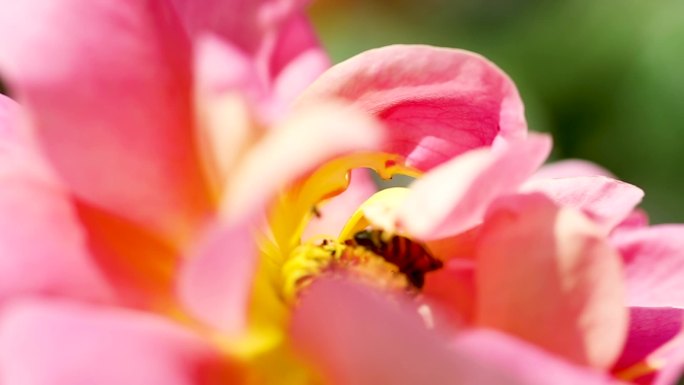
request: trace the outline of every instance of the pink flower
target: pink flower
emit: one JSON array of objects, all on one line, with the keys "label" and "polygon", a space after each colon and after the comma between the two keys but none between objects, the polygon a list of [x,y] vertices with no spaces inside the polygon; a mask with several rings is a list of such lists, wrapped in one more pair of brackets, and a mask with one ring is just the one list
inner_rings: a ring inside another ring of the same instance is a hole
[{"label": "pink flower", "polygon": [[[684,360],[681,338],[682,226],[648,226],[635,209],[642,191],[576,163],[538,168],[551,150],[548,136],[527,134],[522,104],[512,81],[489,61],[469,52],[420,46],[393,46],[370,51],[330,68],[303,14],[304,1],[27,0],[0,5],[0,70],[19,106],[5,96],[0,103],[0,382],[7,385],[58,384],[417,384],[539,384],[616,383],[618,379],[673,384]],[[373,168],[382,178],[402,173],[420,177],[410,188],[375,191],[364,168]],[[392,253],[360,244],[353,237],[367,230],[384,249],[390,240],[414,250]]]}]

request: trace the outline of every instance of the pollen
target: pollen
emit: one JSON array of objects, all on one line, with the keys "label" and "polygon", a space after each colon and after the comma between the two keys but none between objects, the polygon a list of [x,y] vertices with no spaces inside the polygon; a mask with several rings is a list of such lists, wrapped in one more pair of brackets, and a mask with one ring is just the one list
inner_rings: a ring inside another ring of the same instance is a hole
[{"label": "pollen", "polygon": [[412,292],[416,290],[406,275],[402,273],[396,265],[387,261],[382,257],[361,246],[342,243],[329,239],[324,239],[320,241],[297,246],[283,266],[281,272],[281,292],[284,300],[291,304],[296,303],[298,297],[317,278],[324,276],[341,276],[353,279],[361,283],[389,292]]}]

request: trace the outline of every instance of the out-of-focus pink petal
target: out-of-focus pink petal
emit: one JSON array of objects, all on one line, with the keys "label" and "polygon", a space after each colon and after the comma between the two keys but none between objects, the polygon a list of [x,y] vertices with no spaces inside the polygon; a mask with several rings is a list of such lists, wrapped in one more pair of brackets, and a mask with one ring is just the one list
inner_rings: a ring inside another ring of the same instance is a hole
[{"label": "out-of-focus pink petal", "polygon": [[609,230],[614,227],[630,215],[634,208],[644,196],[644,192],[636,186],[603,176],[582,176],[574,177],[530,180],[521,187],[521,192],[540,192],[547,196],[559,206],[575,208],[582,212],[597,223]]},{"label": "out-of-focus pink petal", "polygon": [[318,208],[320,216],[314,216],[308,224],[303,234],[304,240],[323,235],[330,236],[334,238],[337,236],[354,213],[377,189],[373,180],[367,170],[361,169],[357,169],[352,171],[349,185],[344,192]]},{"label": "out-of-focus pink petal", "polygon": [[625,272],[627,284],[629,304],[633,306],[662,307],[675,307],[684,308],[684,225],[659,225],[646,228],[627,229],[615,233],[611,241],[622,255],[626,267]]},{"label": "out-of-focus pink petal", "polygon": [[399,211],[398,222],[412,235],[422,239],[435,239],[457,234],[480,223],[489,204],[499,196],[513,193],[539,166],[548,155],[551,147],[550,137],[543,135],[532,135],[527,139],[513,142],[508,146],[494,150],[486,149],[473,150],[446,163],[432,170],[410,186],[411,191]]},{"label": "out-of-focus pink petal", "polygon": [[295,59],[276,80],[274,85],[269,84],[269,79],[263,79],[254,60],[234,45],[213,34],[202,34],[196,38],[195,57],[196,72],[195,87],[195,95],[199,121],[197,133],[203,165],[215,192],[219,195],[224,191],[226,177],[249,146],[259,139],[267,127],[279,128],[277,122],[287,118],[286,114],[288,105],[292,98],[322,70],[316,68],[323,65],[313,50]]},{"label": "out-of-focus pink petal", "polygon": [[596,164],[585,160],[577,159],[567,159],[543,165],[531,178],[534,179],[562,178],[589,176],[603,176],[611,178],[616,178],[611,172]]},{"label": "out-of-focus pink petal", "polygon": [[0,235],[0,297],[4,298],[23,294],[58,295],[109,301],[115,298],[129,304],[144,305],[158,305],[162,293],[168,300],[170,276],[176,252],[156,236],[125,220],[74,200],[35,147],[34,138],[25,125],[23,110],[8,98],[2,97],[0,128],[0,208],[5,215],[0,220],[3,230]]},{"label": "out-of-focus pink petal", "polygon": [[33,170],[17,167],[9,162],[5,154],[0,154],[0,224],[0,298],[3,300],[10,296],[27,293],[56,294],[99,299],[111,298],[111,292],[109,287],[87,249],[85,236],[66,192],[59,186],[38,176],[29,173]]},{"label": "out-of-focus pink petal", "polygon": [[475,275],[474,264],[472,261],[455,259],[446,263],[443,268],[433,272],[428,273],[425,278],[425,284],[421,292],[429,302],[438,305],[454,325],[472,324],[475,313]]},{"label": "out-of-focus pink petal", "polygon": [[613,372],[618,372],[638,363],[645,359],[656,350],[670,341],[679,334],[684,326],[684,310],[675,308],[638,307],[630,308],[630,320],[628,337],[623,352],[613,368]]},{"label": "out-of-focus pink petal", "polygon": [[239,335],[246,328],[248,307],[251,296],[253,278],[258,263],[257,252],[254,243],[254,230],[250,224],[250,217],[231,224],[219,225],[207,232],[204,239],[199,243],[181,268],[179,286],[179,295],[185,307],[197,318],[231,336]]},{"label": "out-of-focus pink petal", "polygon": [[65,295],[91,299],[106,300],[111,299],[111,290],[86,248],[84,232],[79,223],[67,192],[54,178],[42,160],[19,140],[20,130],[18,126],[18,107],[9,99],[2,96],[0,100],[0,214],[0,292],[0,302],[4,302],[7,298],[23,294]]},{"label": "out-of-focus pink petal", "polygon": [[274,86],[276,99],[284,103],[288,103],[292,101],[321,74],[331,66],[330,59],[321,46],[309,21],[303,14],[294,18],[284,25],[279,33],[271,63],[271,73],[277,74]]},{"label": "out-of-focus pink petal", "polygon": [[619,354],[626,334],[627,320],[620,258],[603,237],[604,232],[581,214],[571,209],[558,208],[547,198],[540,194],[510,196],[495,203],[484,224],[477,254],[476,277],[477,312],[476,324],[497,329],[519,337],[580,364],[601,368],[610,367]]},{"label": "out-of-focus pink petal", "polygon": [[566,360],[547,353],[535,346],[498,332],[487,330],[478,330],[463,333],[455,341],[454,346],[458,349],[468,352],[469,356],[477,360],[496,363],[497,367],[527,385],[543,384],[564,385],[593,384],[592,385],[623,384],[601,372],[574,365]]},{"label": "out-of-focus pink petal", "polygon": [[218,36],[221,40],[234,46],[248,57],[253,68],[258,75],[257,80],[264,89],[274,90],[274,106],[279,109],[286,105],[331,64],[321,46],[303,10],[309,1],[303,0],[278,0],[272,1],[256,0],[210,1],[172,0],[174,5],[189,34],[193,37],[209,32]]},{"label": "out-of-focus pink petal", "polygon": [[11,140],[15,138],[19,129],[18,106],[13,100],[4,95],[0,94],[0,140],[5,141]]},{"label": "out-of-focus pink petal", "polygon": [[292,337],[296,346],[309,361],[319,367],[325,377],[326,383],[351,385],[392,384],[414,384],[423,383],[438,384],[463,383],[468,374],[460,370],[464,363],[451,356],[447,348],[427,331],[416,314],[410,316],[390,307],[383,299],[350,284],[321,279],[303,293],[300,305],[295,311],[292,323]]},{"label": "out-of-focus pink petal", "polygon": [[647,227],[649,224],[649,218],[647,213],[642,209],[637,208],[630,213],[617,227],[618,230],[636,228]]},{"label": "out-of-focus pink petal", "polygon": [[249,58],[234,46],[210,34],[203,34],[195,40],[195,100],[198,123],[196,135],[203,167],[215,197],[219,198],[226,188],[225,184],[229,174],[249,146],[257,138],[259,122],[256,118],[270,115],[270,104],[265,86],[260,82],[257,72]]},{"label": "out-of-focus pink petal", "polygon": [[[470,341],[457,342],[452,346],[447,346],[437,331],[428,331],[419,319],[406,308],[394,306],[377,294],[341,281],[328,280],[317,282],[303,295],[300,306],[295,310],[292,333],[295,345],[308,360],[319,368],[327,383],[344,385],[411,384],[452,384],[473,385],[524,384],[531,385],[555,383],[564,384],[584,384],[607,383],[603,381],[592,382],[594,377],[580,369],[556,361],[551,357],[527,347],[521,348],[515,344],[493,359],[490,345],[496,343],[497,348],[513,341],[505,339],[497,342],[494,337],[484,338],[472,337]],[[540,361],[550,366],[549,376],[538,368]]]},{"label": "out-of-focus pink petal", "polygon": [[251,58],[234,45],[213,34],[205,33],[197,37],[195,41],[195,68],[196,72],[195,91],[199,97],[198,103],[206,102],[208,98],[219,96],[227,92],[237,92],[245,96],[253,104],[260,104],[266,96],[266,86],[263,82]]},{"label": "out-of-focus pink petal", "polygon": [[29,115],[40,143],[56,169],[79,198],[91,204],[119,214],[153,229],[179,238],[185,236],[189,223],[200,219],[207,204],[206,191],[193,145],[190,87],[189,45],[167,2],[162,0],[145,1],[124,0],[113,3],[107,0],[29,0],[18,2],[3,2],[0,8],[0,72]]},{"label": "out-of-focus pink petal", "polygon": [[230,179],[238,182],[231,185],[223,203],[224,212],[230,215],[236,215],[261,205],[282,187],[334,157],[348,154],[353,151],[362,151],[374,148],[382,139],[382,127],[371,117],[351,106],[341,103],[329,101],[304,107],[296,111],[278,127],[251,149]]},{"label": "out-of-focus pink petal", "polygon": [[35,136],[28,121],[26,111],[16,102],[12,99],[4,95],[0,94],[0,145],[2,148],[3,156],[18,160],[21,159],[22,166],[33,166],[34,171],[40,174],[45,175],[48,179],[57,180],[52,169],[46,161],[40,150],[36,145]]},{"label": "out-of-focus pink petal", "polygon": [[188,33],[193,36],[199,33],[210,31],[235,44],[241,49],[250,54],[255,54],[259,49],[263,49],[263,41],[271,34],[284,22],[293,17],[296,11],[301,12],[308,0],[205,0],[200,2],[192,0],[171,0]]},{"label": "out-of-focus pink petal", "polygon": [[68,385],[87,384],[110,385],[147,385],[151,384],[182,385],[213,384],[221,380],[235,383],[236,378],[229,368],[221,368],[219,353],[195,335],[175,324],[153,315],[120,309],[108,309],[55,300],[51,302],[29,302],[13,304],[3,311],[0,321],[0,378],[5,385]]},{"label": "out-of-focus pink petal", "polygon": [[498,135],[504,138],[518,138],[525,135],[526,129],[522,103],[513,82],[496,66],[480,56],[466,51],[422,46],[403,46],[397,45],[370,50],[337,65],[326,72],[303,93],[300,103],[306,103],[323,98],[335,97],[347,100],[382,119],[387,125],[389,133],[382,150],[405,156],[408,165],[423,170],[428,170],[470,149],[490,145]]}]

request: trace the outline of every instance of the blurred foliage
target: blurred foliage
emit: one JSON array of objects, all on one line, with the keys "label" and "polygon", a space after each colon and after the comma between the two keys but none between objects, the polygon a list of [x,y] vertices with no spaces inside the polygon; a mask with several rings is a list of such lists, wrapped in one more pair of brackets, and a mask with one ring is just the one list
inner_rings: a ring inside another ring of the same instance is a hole
[{"label": "blurred foliage", "polygon": [[485,55],[505,70],[517,83],[525,102],[530,129],[552,132],[555,142],[554,158],[578,157],[592,160],[608,168],[622,179],[642,187],[647,193],[643,206],[649,211],[653,222],[684,222],[684,150],[684,21],[684,0],[569,0],[553,2],[538,0],[424,0],[420,2],[405,0],[318,0],[311,9],[315,24],[334,60],[339,61],[370,48],[397,43],[421,43],[469,49]]}]

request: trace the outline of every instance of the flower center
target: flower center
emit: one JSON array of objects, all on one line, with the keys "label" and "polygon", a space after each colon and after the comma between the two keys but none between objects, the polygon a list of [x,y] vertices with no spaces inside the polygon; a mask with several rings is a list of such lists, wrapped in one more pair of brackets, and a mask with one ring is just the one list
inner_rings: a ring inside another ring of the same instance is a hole
[{"label": "flower center", "polygon": [[[361,208],[354,213],[337,237],[325,235],[326,239],[320,236],[318,242],[302,242],[302,235],[305,228],[321,207],[349,188],[352,169],[373,169],[381,179],[388,179],[397,174],[419,177],[421,172],[406,165],[401,156],[385,153],[355,153],[343,157],[332,159],[305,177],[284,188],[265,211],[268,225],[263,232],[256,234],[259,246],[260,260],[255,273],[249,312],[249,326],[262,334],[271,334],[281,339],[293,305],[302,291],[317,278],[324,275],[349,276],[379,288],[385,291],[418,293],[422,284],[424,273],[439,266],[422,245],[418,247],[416,242],[401,237],[396,240],[388,236],[372,236],[377,230],[363,231],[372,228],[393,229],[381,223],[375,224],[370,222]],[[367,202],[388,202],[394,200],[401,201],[402,189],[397,188],[378,191]],[[269,338],[277,345],[277,338]]]},{"label": "flower center", "polygon": [[406,237],[392,234],[378,229],[366,229],[356,233],[350,243],[360,246],[383,258],[388,262],[397,266],[400,272],[404,274],[415,288],[420,289],[423,287],[425,273],[436,270],[442,267],[442,262],[431,255],[425,246]]},{"label": "flower center", "polygon": [[415,296],[423,286],[425,273],[441,268],[443,263],[431,255],[423,245],[406,237],[391,234],[378,229],[368,228],[358,232],[351,238],[341,242],[326,238],[317,242],[303,244],[295,249],[281,269],[282,293],[288,303],[295,302],[299,294],[319,276],[343,275],[384,291],[395,292],[404,292]]}]

